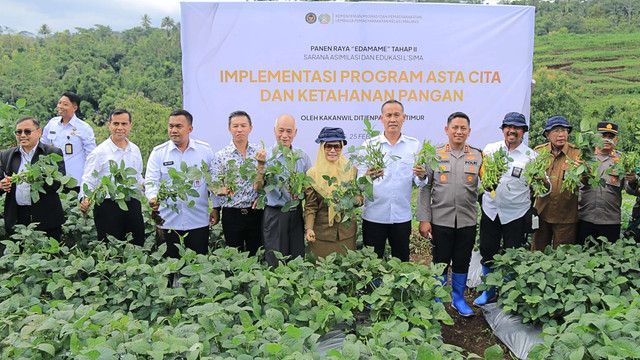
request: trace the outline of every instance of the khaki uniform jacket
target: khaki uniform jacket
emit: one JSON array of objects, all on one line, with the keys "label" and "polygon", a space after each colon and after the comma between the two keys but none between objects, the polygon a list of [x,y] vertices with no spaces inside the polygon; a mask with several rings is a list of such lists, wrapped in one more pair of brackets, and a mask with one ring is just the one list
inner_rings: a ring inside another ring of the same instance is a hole
[{"label": "khaki uniform jacket", "polygon": [[533,150],[538,151],[545,147],[549,150],[552,161],[546,172],[548,176],[552,188],[550,193],[546,196],[536,198],[535,203],[535,207],[541,219],[548,223],[568,224],[578,222],[578,197],[577,193],[571,193],[567,191],[560,192],[563,182],[564,176],[564,172],[571,167],[567,161],[568,157],[576,161],[580,154],[580,150],[573,145],[567,142],[563,147],[558,156],[554,156],[551,152],[551,144],[547,143],[538,146]]},{"label": "khaki uniform jacket", "polygon": [[358,226],[357,221],[355,216],[354,216],[348,229],[344,224],[334,220],[333,226],[329,226],[328,211],[328,206],[321,195],[312,187],[308,187],[305,191],[305,203],[303,215],[305,225],[305,229],[314,229],[316,240],[331,241],[341,241],[356,237]]},{"label": "khaki uniform jacket", "polygon": [[455,156],[449,144],[438,144],[436,148],[437,155],[441,157],[438,162],[439,168],[435,171],[429,168],[427,170],[427,184],[420,188],[417,204],[417,210],[416,217],[418,221],[429,222],[436,225],[453,228],[459,228],[471,226],[475,226],[477,222],[477,200],[479,180],[482,172],[483,154],[480,149],[466,144],[458,157]]},{"label": "khaki uniform jacket", "polygon": [[581,185],[580,190],[580,196],[578,208],[579,214],[579,219],[588,222],[599,225],[619,225],[621,221],[622,188],[631,195],[638,195],[638,189],[637,183],[630,185],[624,178],[624,174],[606,174],[606,171],[619,161],[619,153],[615,151],[609,155],[595,154],[600,162],[598,166],[598,174],[606,180],[606,187],[595,189],[589,185]]}]

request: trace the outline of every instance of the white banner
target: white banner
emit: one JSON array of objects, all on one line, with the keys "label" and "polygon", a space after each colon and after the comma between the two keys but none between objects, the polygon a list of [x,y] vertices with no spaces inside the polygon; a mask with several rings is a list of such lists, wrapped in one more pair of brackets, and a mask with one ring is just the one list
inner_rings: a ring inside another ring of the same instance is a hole
[{"label": "white banner", "polygon": [[391,98],[403,103],[407,117],[403,130],[404,134],[438,143],[447,141],[444,129],[448,115],[456,111],[466,112],[471,119],[471,135],[467,143],[480,147],[503,138],[499,127],[506,112],[517,111],[529,118],[534,34],[534,8],[525,6],[500,6],[418,3],[257,2],[216,3],[182,2],[182,33],[184,89],[184,107],[194,115],[194,137],[209,142],[216,151],[229,143],[231,137],[227,129],[228,114],[236,110],[248,111],[253,121],[253,131],[249,137],[251,142],[258,143],[263,139],[268,147],[274,143],[273,126],[278,114],[289,113],[297,119],[298,134],[294,142],[314,159],[318,148],[314,141],[323,126],[343,127],[350,145],[360,145],[365,138],[363,118],[373,119],[377,129],[383,130],[379,117],[382,103]]}]

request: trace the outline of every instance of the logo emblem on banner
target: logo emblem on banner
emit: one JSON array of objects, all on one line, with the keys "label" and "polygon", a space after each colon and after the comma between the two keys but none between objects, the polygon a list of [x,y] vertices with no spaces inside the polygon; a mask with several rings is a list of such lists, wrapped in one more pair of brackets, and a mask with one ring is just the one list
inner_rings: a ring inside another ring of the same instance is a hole
[{"label": "logo emblem on banner", "polygon": [[308,13],[305,15],[305,19],[307,23],[312,24],[316,22],[317,18],[315,14],[313,13]]},{"label": "logo emblem on banner", "polygon": [[321,24],[327,24],[329,23],[331,19],[330,15],[325,13],[320,15],[319,20]]}]

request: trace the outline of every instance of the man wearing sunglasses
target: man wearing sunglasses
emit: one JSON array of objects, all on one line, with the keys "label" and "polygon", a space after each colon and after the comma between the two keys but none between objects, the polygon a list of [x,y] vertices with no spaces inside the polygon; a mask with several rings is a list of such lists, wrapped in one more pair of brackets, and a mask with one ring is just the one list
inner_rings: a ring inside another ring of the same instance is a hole
[{"label": "man wearing sunglasses", "polygon": [[[61,203],[57,191],[61,184],[57,181],[50,185],[44,184],[45,194],[40,194],[40,198],[37,202],[33,202],[30,195],[31,186],[25,183],[17,184],[10,182],[9,177],[14,174],[22,172],[28,165],[37,162],[41,156],[45,156],[54,153],[63,156],[61,149],[38,142],[42,132],[38,120],[33,117],[24,117],[18,120],[15,131],[17,146],[4,151],[0,155],[0,194],[6,193],[4,213],[6,234],[13,234],[15,224],[27,225],[31,223],[39,223],[35,229],[43,231],[50,237],[60,241],[62,232],[61,227],[65,220]],[[65,175],[65,168],[64,161],[58,163],[59,172]]]}]

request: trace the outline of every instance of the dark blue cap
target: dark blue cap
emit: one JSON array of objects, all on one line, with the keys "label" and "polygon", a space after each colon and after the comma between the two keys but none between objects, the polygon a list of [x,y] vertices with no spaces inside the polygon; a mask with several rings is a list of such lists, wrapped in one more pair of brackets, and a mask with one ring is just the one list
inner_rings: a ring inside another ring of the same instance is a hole
[{"label": "dark blue cap", "polygon": [[544,132],[548,131],[557,126],[561,126],[567,128],[569,133],[572,131],[573,127],[568,123],[567,119],[561,116],[555,116],[548,119],[542,134],[544,137]]},{"label": "dark blue cap", "polygon": [[346,138],[344,132],[342,128],[324,127],[321,131],[318,137],[315,141],[317,143],[335,141],[342,141],[345,146],[347,143]]},{"label": "dark blue cap", "polygon": [[510,125],[519,127],[523,127],[525,132],[529,131],[528,130],[528,126],[526,122],[525,116],[523,114],[516,112],[508,112],[504,117],[502,124],[501,129],[506,125]]}]

